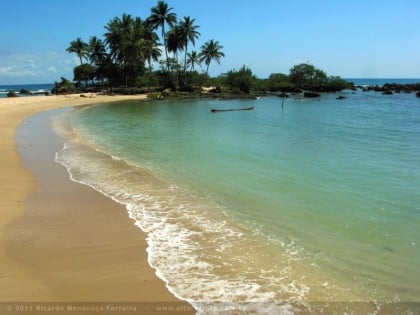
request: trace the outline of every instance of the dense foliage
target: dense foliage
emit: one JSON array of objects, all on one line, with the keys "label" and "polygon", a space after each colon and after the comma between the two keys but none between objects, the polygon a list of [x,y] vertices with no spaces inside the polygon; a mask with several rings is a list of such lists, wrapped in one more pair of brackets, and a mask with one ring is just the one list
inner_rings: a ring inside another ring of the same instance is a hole
[{"label": "dense foliage", "polygon": [[254,90],[256,86],[257,80],[256,76],[252,72],[252,70],[244,66],[238,71],[234,70],[229,71],[226,75],[225,80],[226,85],[231,88],[234,93],[249,93]]},{"label": "dense foliage", "polygon": [[333,76],[328,77],[326,73],[323,71],[314,67],[313,65],[302,63],[303,64],[296,65],[290,69],[289,79],[292,84],[297,88],[307,90],[317,91],[321,92],[336,91],[341,90],[345,88],[349,88],[350,84],[344,80],[339,77]]},{"label": "dense foliage", "polygon": [[75,92],[76,88],[70,81],[63,77],[61,77],[61,81],[59,82],[55,82],[55,86],[53,91],[51,92],[58,94],[67,93],[71,93]]},{"label": "dense foliage", "polygon": [[[162,90],[167,88],[189,92],[197,91],[204,85],[212,85],[217,87],[217,91],[225,91],[236,94],[248,94],[254,91],[271,92],[293,92],[301,90],[322,91],[338,91],[349,87],[349,83],[339,77],[329,76],[323,71],[316,68],[312,65],[303,63],[292,67],[289,74],[273,73],[266,79],[259,79],[253,74],[251,69],[244,65],[239,71],[234,69],[216,78],[210,78],[208,74],[209,68],[212,62],[219,63],[224,56],[222,44],[213,39],[207,41],[200,47],[200,51],[191,50],[200,36],[199,27],[194,19],[188,16],[180,20],[166,2],[158,1],[157,5],[151,8],[150,16],[144,19],[127,14],[111,19],[105,27],[103,39],[93,36],[85,43],[80,37],[71,42],[67,49],[68,53],[76,53],[81,63],[74,68],[74,79],[76,86],[82,86],[82,81],[85,88],[89,86],[102,88],[109,87],[132,87],[150,90],[157,89]],[[66,91],[70,89],[69,81],[62,77],[62,83],[56,83],[56,91]],[[204,69],[200,74],[196,69],[201,65]],[[157,64],[159,69],[153,69]]]},{"label": "dense foliage", "polygon": [[[74,69],[74,81],[85,82],[86,87],[89,81],[96,81],[109,86],[137,86],[141,85],[148,86],[157,85],[166,87],[187,89],[191,83],[190,78],[198,75],[194,68],[204,62],[206,66],[206,74],[213,59],[219,63],[224,54],[221,50],[223,46],[213,39],[203,45],[200,52],[190,50],[191,46],[195,46],[196,40],[200,37],[199,26],[195,24],[195,20],[188,16],[178,21],[177,14],[163,1],[158,1],[157,5],[151,9],[151,15],[145,19],[127,14],[111,19],[105,27],[104,40],[92,35],[88,43],[79,38],[71,42],[67,49],[68,53],[75,53],[78,57],[81,64]],[[160,66],[159,70],[153,72],[153,64],[158,62]]]}]

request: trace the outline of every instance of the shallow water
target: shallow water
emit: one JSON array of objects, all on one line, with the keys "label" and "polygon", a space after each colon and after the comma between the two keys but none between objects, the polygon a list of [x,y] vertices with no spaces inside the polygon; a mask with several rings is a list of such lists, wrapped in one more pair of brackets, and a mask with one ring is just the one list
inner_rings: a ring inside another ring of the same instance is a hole
[{"label": "shallow water", "polygon": [[[412,94],[385,96],[373,92],[352,94],[348,91],[346,100],[336,100],[337,94],[325,95],[319,100],[287,99],[282,110],[281,99],[272,97],[250,101],[238,100],[232,101],[198,100],[109,104],[75,111],[67,118],[70,123],[56,123],[56,129],[66,134],[68,140],[63,150],[57,153],[56,160],[67,167],[73,179],[89,185],[128,207],[129,214],[140,228],[148,233],[149,261],[174,294],[199,308],[202,302],[244,303],[248,311],[265,312],[292,312],[297,306],[309,308],[312,302],[371,301],[376,311],[381,303],[417,301],[420,294],[420,231],[420,100]],[[212,108],[244,108],[255,105],[255,111],[209,113]]]}]

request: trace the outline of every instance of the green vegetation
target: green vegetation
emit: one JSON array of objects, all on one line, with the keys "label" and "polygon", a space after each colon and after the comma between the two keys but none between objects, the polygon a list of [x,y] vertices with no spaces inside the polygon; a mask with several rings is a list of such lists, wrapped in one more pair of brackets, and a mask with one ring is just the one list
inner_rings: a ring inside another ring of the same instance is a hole
[{"label": "green vegetation", "polygon": [[345,88],[350,88],[350,84],[346,81],[338,77],[334,76],[328,77],[326,73],[323,71],[314,67],[313,65],[303,63],[298,65],[297,65],[290,69],[289,79],[291,83],[293,83],[296,88],[321,92],[336,91],[341,90]]},{"label": "green vegetation", "polygon": [[[200,51],[194,50],[196,41],[200,36],[199,27],[193,18],[185,16],[181,21],[165,1],[158,1],[157,5],[151,8],[150,16],[144,19],[127,14],[111,19],[106,26],[103,40],[93,35],[86,44],[80,37],[70,43],[67,52],[76,54],[80,60],[80,64],[74,68],[74,79],[77,83],[73,85],[64,77],[60,83],[56,83],[55,93],[64,93],[73,91],[77,88],[103,89],[107,88],[113,91],[132,93],[137,91],[148,92],[168,90],[201,93],[201,86],[214,86],[213,91],[235,94],[251,94],[257,92],[285,93],[306,90],[319,92],[336,91],[351,87],[349,83],[339,77],[328,76],[325,72],[309,64],[300,64],[291,68],[289,74],[273,73],[266,79],[258,79],[245,64],[239,71],[233,69],[215,78],[210,78],[208,74],[210,65],[215,61],[219,64],[225,55],[221,44],[215,39],[208,40],[200,47]],[[195,69],[203,65],[204,70],[201,74]],[[160,98],[160,94],[153,94],[153,98]],[[157,64],[159,69],[153,69]]]},{"label": "green vegetation", "polygon": [[206,65],[206,74],[208,74],[208,72],[211,61],[215,60],[216,62],[220,64],[220,59],[225,56],[223,52],[220,50],[224,47],[219,44],[219,42],[214,40],[211,40],[207,42],[201,47],[202,50],[199,57],[199,62],[204,62]]},{"label": "green vegetation", "polygon": [[88,46],[80,37],[70,43],[70,45],[67,49],[68,52],[71,53],[76,53],[77,55],[80,59],[80,63],[83,64],[83,58],[87,56],[88,52]]},{"label": "green vegetation", "polygon": [[224,81],[225,81],[226,86],[230,87],[230,88],[234,94],[244,93],[248,94],[255,90],[257,83],[258,79],[256,77],[252,72],[252,70],[244,66],[238,71],[232,70],[227,73]]},{"label": "green vegetation", "polygon": [[76,87],[68,80],[62,77],[61,78],[61,82],[55,82],[55,86],[52,92],[58,94],[74,93],[76,91]]},{"label": "green vegetation", "polygon": [[77,81],[84,81],[86,82],[86,86],[88,85],[87,81],[91,79],[93,85],[94,83],[93,81],[96,75],[96,69],[93,65],[89,64],[82,64],[74,68],[74,80]]},{"label": "green vegetation", "polygon": [[[92,86],[106,87],[138,87],[142,86],[189,90],[198,83],[203,83],[203,76],[196,72],[195,67],[205,62],[207,74],[211,62],[215,59],[218,63],[224,55],[221,49],[223,48],[217,41],[211,40],[202,46],[202,52],[191,50],[200,36],[199,27],[194,19],[188,16],[178,21],[177,14],[163,1],[158,1],[157,5],[151,9],[151,15],[145,19],[127,14],[112,19],[105,27],[104,40],[92,35],[88,43],[79,38],[71,42],[67,49],[68,53],[75,53],[80,60],[80,65],[74,68],[74,81],[83,82],[88,86],[88,81],[92,81]],[[157,70],[153,70],[153,64],[158,63],[161,67]],[[162,43],[163,42],[164,58],[162,58]],[[157,32],[160,31],[160,38]]]}]

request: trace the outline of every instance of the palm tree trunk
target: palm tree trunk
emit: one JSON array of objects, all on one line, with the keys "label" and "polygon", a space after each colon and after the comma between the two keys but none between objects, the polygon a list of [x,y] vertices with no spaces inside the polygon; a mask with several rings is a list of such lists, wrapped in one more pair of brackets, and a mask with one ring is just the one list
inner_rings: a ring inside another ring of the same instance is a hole
[{"label": "palm tree trunk", "polygon": [[166,60],[167,70],[169,73],[169,65],[168,56],[168,52],[166,47],[166,43],[165,45],[165,50]]},{"label": "palm tree trunk", "polygon": [[186,77],[187,67],[187,55],[188,47],[188,43],[187,41],[185,48],[184,64],[184,74]]},{"label": "palm tree trunk", "polygon": [[164,29],[164,23],[162,26],[162,37],[164,42],[165,52],[167,68],[168,73],[169,72],[169,68],[168,55],[167,43]]}]

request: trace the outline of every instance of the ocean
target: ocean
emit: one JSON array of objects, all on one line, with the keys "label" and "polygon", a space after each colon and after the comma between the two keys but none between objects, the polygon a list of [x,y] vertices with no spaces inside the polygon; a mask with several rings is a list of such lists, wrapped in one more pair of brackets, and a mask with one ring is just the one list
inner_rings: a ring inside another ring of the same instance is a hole
[{"label": "ocean", "polygon": [[346,80],[350,82],[352,82],[356,85],[367,86],[382,86],[387,83],[406,84],[413,84],[420,83],[420,79],[413,78],[409,79],[405,78],[379,78],[381,79],[375,78],[347,78]]},{"label": "ocean", "polygon": [[33,93],[39,93],[48,92],[50,93],[54,86],[54,84],[19,84],[15,85],[0,85],[0,98],[5,98],[10,91],[14,91],[19,96],[27,96],[25,95],[19,95],[21,94],[19,92],[23,89],[27,90]]},{"label": "ocean", "polygon": [[[54,129],[66,139],[64,147],[56,155],[55,160],[67,168],[72,179],[90,186],[127,207],[128,214],[139,228],[147,233],[149,263],[174,295],[187,301],[203,314],[223,313],[290,314],[335,308],[349,312],[377,313],[395,304],[401,310],[419,307],[420,287],[420,101],[414,93],[384,94],[357,90],[324,95],[319,99],[308,99],[292,96],[284,101],[276,97],[263,97],[257,100],[172,100],[116,103],[73,110],[54,119]],[[211,109],[247,108],[254,105],[255,110],[211,113]],[[345,100],[336,100],[338,95],[346,96]]]}]

